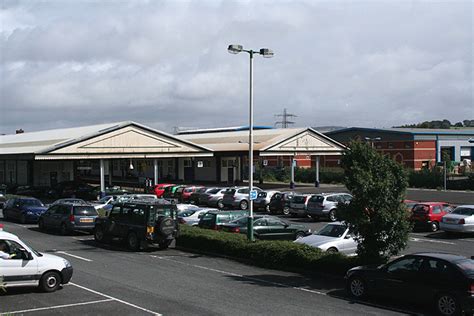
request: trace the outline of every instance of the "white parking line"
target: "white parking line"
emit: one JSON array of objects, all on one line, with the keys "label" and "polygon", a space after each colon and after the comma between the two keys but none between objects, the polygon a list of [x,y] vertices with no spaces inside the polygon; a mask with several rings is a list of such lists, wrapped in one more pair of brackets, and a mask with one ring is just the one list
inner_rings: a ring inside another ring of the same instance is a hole
[{"label": "white parking line", "polygon": [[105,294],[99,292],[83,286],[70,282],[68,283],[71,285],[77,287],[90,292],[107,298],[121,303],[137,309],[141,310],[150,314],[158,316],[162,316],[162,314],[155,312],[152,311],[134,304]]},{"label": "white parking line", "polygon": [[429,239],[421,238],[417,238],[411,237],[410,240],[416,242],[426,242],[435,243],[451,245],[457,245],[454,243],[445,241]]},{"label": "white parking line", "polygon": [[33,312],[46,310],[63,308],[87,305],[101,303],[111,301],[113,301],[113,299],[103,299],[105,300],[101,300],[86,302],[77,303],[61,305],[47,307],[28,309],[26,310],[12,311],[4,313],[6,315]]},{"label": "white parking line", "polygon": [[90,262],[94,261],[93,260],[82,257],[75,255],[62,251],[57,251],[56,253],[62,254],[72,257],[85,261]]},{"label": "white parking line", "polygon": [[[151,255],[151,257],[172,262],[178,263],[189,266],[197,268],[220,273],[226,275],[236,276],[241,278],[259,282],[278,286],[297,290],[319,295],[328,296],[327,292],[323,292],[309,289],[302,287],[298,287],[285,284],[277,282],[269,281],[257,278],[245,276],[243,275],[216,269],[187,263],[159,256]],[[356,300],[350,300],[350,301],[378,308],[385,309],[412,315],[424,315],[412,311],[401,309],[380,305],[373,303]],[[348,299],[342,296],[331,295],[331,297],[342,299],[347,301]]]}]

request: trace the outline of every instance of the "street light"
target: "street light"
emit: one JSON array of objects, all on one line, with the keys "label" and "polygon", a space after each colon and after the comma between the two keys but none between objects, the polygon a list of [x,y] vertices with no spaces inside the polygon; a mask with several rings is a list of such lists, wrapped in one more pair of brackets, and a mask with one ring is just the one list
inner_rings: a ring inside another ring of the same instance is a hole
[{"label": "street light", "polygon": [[254,241],[253,230],[253,200],[251,200],[251,193],[253,190],[253,58],[254,54],[259,54],[266,58],[270,58],[274,55],[273,51],[267,48],[262,48],[258,51],[250,50],[245,50],[242,45],[228,45],[228,52],[233,54],[237,54],[241,52],[245,52],[249,54],[250,60],[250,69],[249,92],[249,199],[249,213],[247,231],[247,236],[249,241]]}]

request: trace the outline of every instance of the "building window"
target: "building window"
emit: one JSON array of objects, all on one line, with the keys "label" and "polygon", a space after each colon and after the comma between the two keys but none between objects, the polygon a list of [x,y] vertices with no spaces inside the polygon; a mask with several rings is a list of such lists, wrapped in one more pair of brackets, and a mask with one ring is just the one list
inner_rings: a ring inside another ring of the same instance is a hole
[{"label": "building window", "polygon": [[191,159],[185,159],[184,162],[184,167],[192,167],[192,163]]},{"label": "building window", "polygon": [[206,168],[210,168],[211,166],[211,161],[209,160],[203,160],[203,167]]},{"label": "building window", "polygon": [[395,148],[394,147],[394,144],[391,142],[388,143],[388,148],[391,149]]}]

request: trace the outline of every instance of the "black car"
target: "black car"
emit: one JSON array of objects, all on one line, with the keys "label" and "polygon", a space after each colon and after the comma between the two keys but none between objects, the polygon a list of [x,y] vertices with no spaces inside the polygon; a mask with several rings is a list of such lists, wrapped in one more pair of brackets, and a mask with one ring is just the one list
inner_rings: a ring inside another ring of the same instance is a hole
[{"label": "black car", "polygon": [[380,295],[407,301],[423,303],[433,305],[437,313],[445,316],[459,315],[463,312],[470,314],[474,311],[474,260],[458,255],[438,253],[418,253],[404,256],[382,266],[361,266],[350,269],[346,274],[346,286],[348,291],[353,297],[362,298],[368,295]]},{"label": "black car", "polygon": [[274,214],[278,214],[289,215],[290,213],[290,209],[289,205],[292,198],[297,194],[294,192],[289,191],[291,192],[287,192],[275,193],[270,200],[269,207],[268,206],[270,213]]},{"label": "black car", "polygon": [[160,249],[166,249],[177,236],[179,231],[177,212],[177,206],[163,199],[157,199],[155,200],[148,199],[144,200],[134,200],[115,203],[110,212],[106,217],[98,217],[95,222],[94,237],[97,242],[107,242],[114,238],[119,238],[126,241],[128,248],[133,251],[137,251],[142,247],[152,244],[157,244]]},{"label": "black car", "polygon": [[94,191],[94,187],[84,182],[80,181],[65,181],[57,183],[48,193],[49,198],[61,198],[74,197],[89,200],[94,199],[98,196]]},{"label": "black car", "polygon": [[41,215],[38,221],[39,229],[43,231],[50,229],[54,229],[59,230],[61,234],[65,235],[73,231],[79,230],[84,231],[92,231],[95,226],[95,220],[98,215],[98,213],[94,206],[79,202],[80,203],[75,203],[67,202],[67,198],[62,201],[51,205],[46,212]]}]

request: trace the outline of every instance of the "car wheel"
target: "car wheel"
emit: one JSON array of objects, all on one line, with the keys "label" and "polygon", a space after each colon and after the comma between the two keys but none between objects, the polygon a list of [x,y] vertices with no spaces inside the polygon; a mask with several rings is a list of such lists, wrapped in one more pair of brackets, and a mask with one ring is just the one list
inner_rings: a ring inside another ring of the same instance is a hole
[{"label": "car wheel", "polygon": [[436,303],[436,307],[437,311],[440,315],[447,316],[458,315],[459,313],[459,309],[458,304],[456,299],[453,295],[449,294],[442,294],[437,297]]},{"label": "car wheel", "polygon": [[68,235],[69,231],[65,223],[62,223],[60,227],[60,234],[63,235]]},{"label": "car wheel", "polygon": [[161,250],[167,249],[170,245],[172,241],[173,240],[166,240],[159,243],[159,249],[163,249]]},{"label": "car wheel", "polygon": [[61,278],[59,274],[57,272],[51,271],[46,273],[41,277],[39,285],[41,290],[45,292],[52,292],[56,291],[59,287],[61,282]]},{"label": "car wheel", "polygon": [[295,240],[301,238],[305,236],[305,233],[303,232],[297,232],[295,236]]},{"label": "car wheel", "polygon": [[42,221],[41,218],[38,222],[38,227],[40,231],[45,231],[46,229],[44,225],[43,219]]},{"label": "car wheel", "polygon": [[332,247],[328,249],[327,250],[326,252],[331,254],[336,253],[338,252],[337,248],[333,247]]},{"label": "car wheel", "polygon": [[337,221],[336,210],[335,211],[334,209],[330,211],[328,215],[330,221],[333,222]]},{"label": "car wheel", "polygon": [[24,214],[22,214],[20,218],[20,222],[23,224],[26,224],[26,215]]},{"label": "car wheel", "polygon": [[430,226],[430,230],[431,232],[435,232],[439,230],[439,223],[434,221],[435,222],[432,222]]},{"label": "car wheel", "polygon": [[290,208],[287,206],[285,206],[282,211],[283,215],[287,215],[286,216],[290,214]]},{"label": "car wheel", "polygon": [[217,205],[218,209],[223,209],[224,207],[224,205],[222,199],[221,199],[217,201]]},{"label": "car wheel", "polygon": [[94,237],[95,241],[100,243],[105,242],[106,242],[105,234],[104,230],[102,226],[96,226],[94,230]]},{"label": "car wheel", "polygon": [[351,295],[356,298],[362,298],[367,295],[366,291],[367,292],[366,286],[364,280],[358,277],[354,277],[349,280],[348,286],[348,290]]},{"label": "car wheel", "polygon": [[127,247],[132,251],[138,251],[140,247],[140,242],[136,234],[132,232],[130,232],[127,236],[127,240],[126,238],[127,243]]},{"label": "car wheel", "polygon": [[241,210],[247,210],[248,206],[248,202],[245,200],[243,200],[241,201],[239,206]]}]

